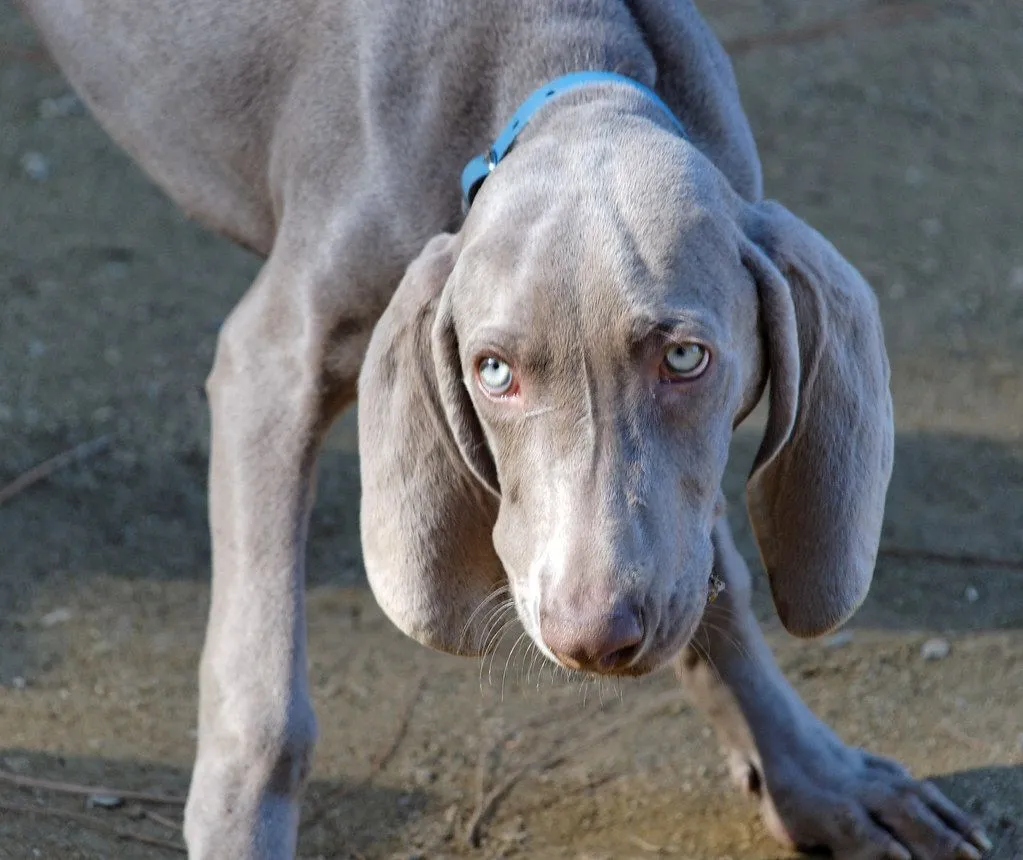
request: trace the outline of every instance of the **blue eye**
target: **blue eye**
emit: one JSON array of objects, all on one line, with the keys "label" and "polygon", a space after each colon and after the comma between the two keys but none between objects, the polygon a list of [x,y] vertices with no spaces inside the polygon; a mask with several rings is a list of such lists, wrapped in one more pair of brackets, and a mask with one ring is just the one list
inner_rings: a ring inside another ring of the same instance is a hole
[{"label": "blue eye", "polygon": [[514,375],[508,363],[494,356],[488,356],[479,361],[478,368],[478,373],[480,381],[487,393],[497,396],[507,394],[514,384]]},{"label": "blue eye", "polygon": [[671,346],[664,355],[663,366],[669,377],[690,379],[699,376],[706,368],[709,362],[709,352],[703,345],[693,342],[688,342]]}]

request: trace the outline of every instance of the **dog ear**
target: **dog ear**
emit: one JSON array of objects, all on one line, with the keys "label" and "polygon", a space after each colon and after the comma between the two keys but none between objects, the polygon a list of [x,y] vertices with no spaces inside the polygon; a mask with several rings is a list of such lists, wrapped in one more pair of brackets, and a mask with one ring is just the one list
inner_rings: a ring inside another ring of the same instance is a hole
[{"label": "dog ear", "polygon": [[462,378],[456,337],[444,291],[458,254],[458,237],[443,233],[431,240],[409,268],[374,331],[359,379],[359,444],[362,486],[361,513],[362,546],[368,578],[376,599],[390,619],[407,635],[436,649],[461,654],[480,654],[487,613],[477,611],[507,580],[493,547],[491,534],[499,507],[495,469]]},{"label": "dog ear", "polygon": [[751,243],[744,247],[744,261],[757,282],[770,376],[769,414],[766,431],[747,485],[749,512],[778,613],[787,630],[798,636],[821,635],[847,620],[866,596],[878,552],[885,497],[892,467],[894,436],[888,364],[876,299],[866,282],[826,239],[779,204],[767,202],[747,206],[743,228]]}]

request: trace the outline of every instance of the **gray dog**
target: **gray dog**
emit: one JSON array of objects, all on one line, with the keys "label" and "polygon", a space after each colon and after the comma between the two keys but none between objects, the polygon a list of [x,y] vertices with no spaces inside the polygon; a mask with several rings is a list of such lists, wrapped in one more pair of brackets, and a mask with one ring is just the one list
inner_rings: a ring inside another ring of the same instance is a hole
[{"label": "gray dog", "polygon": [[[687,0],[233,0],[21,0],[66,74],[111,134],[186,211],[266,258],[259,277],[223,327],[208,388],[213,420],[210,496],[214,572],[211,614],[201,669],[200,734],[185,826],[193,858],[291,858],[316,730],[305,667],[304,554],[318,448],[332,420],[360,393],[363,546],[371,585],[384,611],[407,634],[438,649],[478,654],[489,606],[509,595],[535,645],[563,667],[605,674],[644,674],[673,659],[696,701],[712,716],[740,782],[759,795],[770,830],[789,845],[828,847],[841,858],[976,858],[990,845],[982,832],[932,785],[914,781],[896,764],[846,746],[802,704],[775,666],[749,608],[750,577],[727,529],[720,486],[731,434],[770,386],[768,427],[748,485],[751,517],[781,620],[797,636],[819,635],[846,620],[862,599],[872,576],[894,444],[888,370],[875,299],[863,279],[819,234],[779,205],[761,200],[761,169],[728,59]],[[490,154],[461,202],[457,178],[535,89],[579,71],[614,72],[554,94],[517,129],[511,151]]]}]

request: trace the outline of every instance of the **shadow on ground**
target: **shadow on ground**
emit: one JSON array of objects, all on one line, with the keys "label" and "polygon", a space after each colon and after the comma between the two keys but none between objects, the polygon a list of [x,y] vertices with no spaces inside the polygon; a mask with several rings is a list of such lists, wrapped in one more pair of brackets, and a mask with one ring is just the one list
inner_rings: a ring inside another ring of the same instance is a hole
[{"label": "shadow on ground", "polygon": [[[300,857],[346,860],[376,860],[406,856],[413,840],[421,843],[424,830],[432,833],[432,856],[506,857],[508,841],[528,842],[528,828],[520,822],[511,841],[506,827],[484,828],[482,845],[474,852],[465,844],[464,825],[469,797],[446,808],[421,789],[401,790],[379,787],[362,781],[316,780],[309,786],[300,838]],[[122,860],[150,860],[175,856],[183,842],[172,824],[181,820],[181,806],[128,798],[119,808],[93,807],[86,797],[47,789],[22,788],[0,783],[0,858],[51,857],[107,858],[113,845]],[[57,782],[182,797],[187,789],[187,773],[160,764],[91,758],[50,756],[18,749],[0,750],[0,762],[7,770]],[[994,847],[987,860],[1019,860],[1023,855],[1023,829],[1011,806],[1000,798],[1023,796],[1023,766],[980,768],[933,776],[933,781],[944,793],[984,824]],[[635,834],[656,832],[656,819],[663,816],[662,802],[687,806],[689,798],[658,786],[662,801],[632,805],[628,829]],[[689,825],[697,830],[715,824],[714,814],[697,802],[689,811]],[[562,856],[558,844],[550,844],[532,856]],[[648,854],[652,843],[637,835],[633,844]],[[762,857],[791,857],[768,847]],[[676,853],[662,847],[661,857]],[[585,826],[585,813],[577,826]]]},{"label": "shadow on ground", "polygon": [[[126,798],[116,809],[94,805],[88,796],[56,790],[15,786],[0,778],[0,858],[58,857],[107,858],[115,845],[119,860],[175,857],[174,845],[184,845],[180,832],[170,825],[181,822],[183,806]],[[314,780],[308,788],[305,806],[305,819],[316,817],[318,824],[303,827],[302,855],[342,858],[378,857],[402,847],[402,827],[423,815],[429,804],[429,795],[418,788],[400,790],[376,786],[360,780]],[[117,790],[183,798],[188,786],[189,772],[155,763],[76,756],[54,756],[28,750],[0,748],[0,768],[11,774],[73,785],[114,789],[102,798],[118,798]],[[166,846],[145,844],[146,838],[170,843]]]},{"label": "shadow on ground", "polygon": [[1023,856],[1023,820],[1019,818],[1018,799],[1023,797],[1023,765],[987,767],[961,771],[934,777],[933,782],[951,799],[983,821],[994,846],[989,860],[1020,860]]}]

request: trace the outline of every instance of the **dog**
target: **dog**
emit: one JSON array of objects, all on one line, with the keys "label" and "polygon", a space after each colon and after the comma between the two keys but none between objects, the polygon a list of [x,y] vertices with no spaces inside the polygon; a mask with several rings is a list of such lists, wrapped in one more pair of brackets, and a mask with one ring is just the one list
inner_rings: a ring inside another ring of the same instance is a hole
[{"label": "dog", "polygon": [[765,435],[747,486],[750,516],[781,621],[796,636],[815,636],[841,625],[862,601],[872,576],[894,446],[889,374],[876,300],[861,276],[823,237],[779,204],[763,200],[760,164],[729,61],[695,7],[685,0],[521,0],[515,3],[414,0],[307,2],[276,0],[19,0],[58,63],[106,130],[186,212],[265,258],[259,276],[223,326],[207,387],[212,415],[210,503],[213,556],[212,604],[200,671],[199,738],[184,827],[191,858],[291,858],[316,733],[306,669],[304,554],[318,449],[331,421],[359,395],[363,549],[369,582],[386,615],[408,635],[439,650],[478,655],[492,601],[508,596],[532,641],[551,661],[580,672],[638,676],[673,661],[694,699],[712,718],[740,784],[759,796],[770,832],[790,846],[828,848],[839,858],[978,858],[991,844],[980,828],[930,784],[913,780],[900,765],[843,744],[800,700],[774,664],[749,607],[750,575],[729,534],[720,485],[732,432],[764,396],[769,404]]}]

